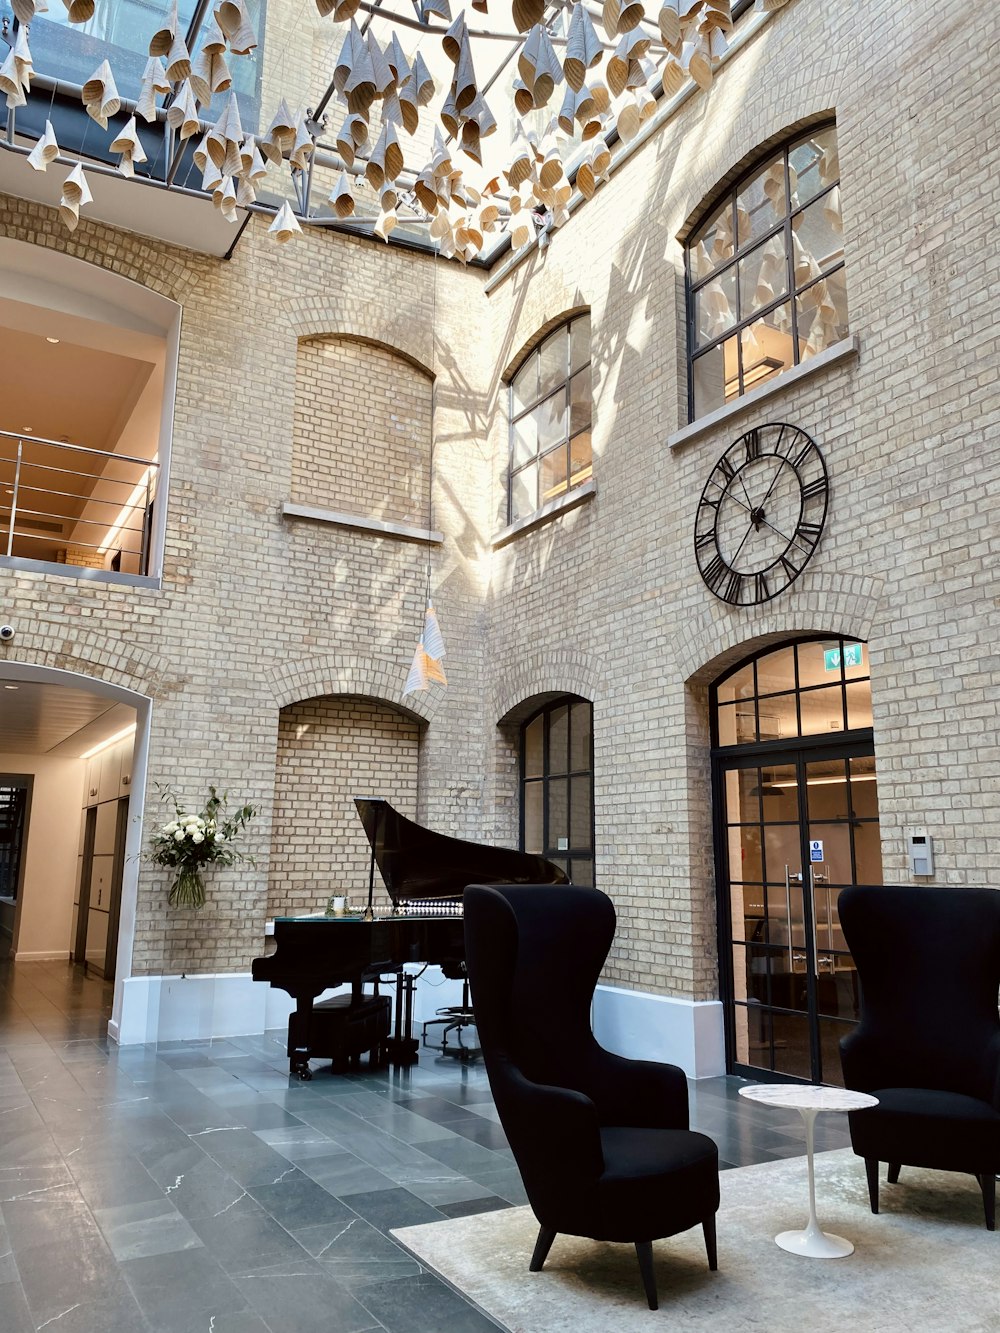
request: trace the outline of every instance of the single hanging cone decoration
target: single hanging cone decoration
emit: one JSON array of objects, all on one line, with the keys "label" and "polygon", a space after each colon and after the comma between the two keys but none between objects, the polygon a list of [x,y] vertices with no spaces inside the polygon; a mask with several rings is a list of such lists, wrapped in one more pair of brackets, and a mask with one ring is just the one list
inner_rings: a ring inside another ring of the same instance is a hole
[{"label": "single hanging cone decoration", "polygon": [[270,235],[274,236],[278,244],[285,244],[295,233],[301,233],[301,228],[287,200],[282,205],[274,221],[268,229]]},{"label": "single hanging cone decoration", "polygon": [[95,8],[95,0],[62,0],[68,12],[68,21],[72,24],[84,23],[94,16]]},{"label": "single hanging cone decoration", "polygon": [[178,0],[173,0],[163,26],[156,30],[150,39],[148,47],[148,56],[165,56],[169,53],[178,29]]},{"label": "single hanging cone decoration", "polygon": [[12,6],[14,14],[20,24],[26,27],[30,25],[35,15],[48,12],[48,5],[45,0],[13,0]]},{"label": "single hanging cone decoration", "polygon": [[183,34],[177,33],[166,57],[166,73],[169,80],[173,83],[188,79],[191,71],[191,64],[190,57]]},{"label": "single hanging cone decoration", "polygon": [[27,161],[35,170],[44,172],[48,166],[58,155],[59,149],[54,130],[50,120],[46,120],[44,133],[28,156]]},{"label": "single hanging cone decoration", "polygon": [[213,10],[214,17],[220,29],[227,39],[231,50],[234,54],[247,55],[257,46],[257,38],[248,16],[244,0],[222,0]]},{"label": "single hanging cone decoration", "polygon": [[338,217],[344,219],[353,215],[355,208],[355,201],[352,190],[352,181],[348,172],[344,171],[340,173],[337,183],[328,199]]},{"label": "single hanging cone decoration", "polygon": [[603,53],[602,46],[591,19],[581,0],[577,0],[573,8],[568,35],[563,69],[567,84],[576,92],[582,87],[589,69],[600,63]]},{"label": "single hanging cone decoration", "polygon": [[107,129],[108,119],[120,109],[121,103],[109,63],[106,59],[83,86],[81,97],[88,113],[103,129]]}]

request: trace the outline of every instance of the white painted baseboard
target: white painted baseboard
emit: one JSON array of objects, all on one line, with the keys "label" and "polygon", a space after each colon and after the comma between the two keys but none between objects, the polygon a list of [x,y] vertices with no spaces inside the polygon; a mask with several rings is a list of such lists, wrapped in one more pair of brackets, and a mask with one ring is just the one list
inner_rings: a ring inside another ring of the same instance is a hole
[{"label": "white painted baseboard", "polygon": [[713,1077],[725,1073],[725,1054],[722,1004],[718,1001],[695,1002],[675,997],[662,996],[600,984],[596,990],[592,1013],[593,1030],[598,1041],[609,1050],[630,1058],[647,1059],[678,1065],[691,1078]]},{"label": "white painted baseboard", "polygon": [[[190,976],[149,976],[128,978],[123,982],[120,1020],[109,1024],[109,1036],[123,1045],[253,1035],[269,1029],[285,1029],[294,1001],[285,992],[253,981],[249,974],[210,974]],[[722,1007],[718,1001],[695,1002],[602,985],[597,988],[593,1008],[593,1028],[598,1041],[608,1049],[628,1057],[665,1061],[679,1065],[691,1078],[705,1078],[725,1072]],[[418,1038],[423,1023],[435,1017],[437,1009],[462,1002],[462,982],[445,978],[438,967],[428,967],[415,983],[414,1020]],[[332,988],[321,999],[340,993]]]},{"label": "white painted baseboard", "polygon": [[14,958],[15,962],[49,961],[54,960],[68,960],[70,956],[70,950],[44,951],[24,951],[18,950]]},{"label": "white painted baseboard", "polygon": [[[121,1012],[116,1028],[109,1025],[109,1034],[122,1045],[215,1038],[256,1034],[271,1028],[284,1028],[296,1002],[285,992],[252,980],[250,974],[208,974],[189,976],[141,976],[123,980]],[[438,1007],[461,1003],[462,983],[443,978],[439,968],[428,967],[415,985],[414,1018],[419,1036],[419,1025],[434,1016]],[[348,988],[330,989],[321,998],[328,998]],[[382,993],[391,994],[393,989],[387,986]]]}]

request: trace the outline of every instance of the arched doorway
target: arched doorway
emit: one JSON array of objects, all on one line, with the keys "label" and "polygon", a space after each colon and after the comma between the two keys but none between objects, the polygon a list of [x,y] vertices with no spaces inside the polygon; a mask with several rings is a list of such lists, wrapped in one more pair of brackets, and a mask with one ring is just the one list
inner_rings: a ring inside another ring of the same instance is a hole
[{"label": "arched doorway", "polygon": [[737,665],[716,682],[711,691],[713,787],[721,983],[726,1019],[727,1065],[732,1072],[840,1084],[839,1040],[858,1019],[857,975],[840,931],[837,902],[841,889],[853,883],[882,883],[882,868],[867,646],[838,638],[815,638],[773,647]]}]

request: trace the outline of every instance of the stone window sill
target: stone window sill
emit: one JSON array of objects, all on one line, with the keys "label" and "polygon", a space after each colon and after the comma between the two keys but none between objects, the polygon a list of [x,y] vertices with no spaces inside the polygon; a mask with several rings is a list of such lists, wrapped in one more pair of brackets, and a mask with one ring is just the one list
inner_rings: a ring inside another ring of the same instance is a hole
[{"label": "stone window sill", "polygon": [[810,359],[786,371],[766,383],[680,429],[667,437],[667,446],[672,449],[686,444],[762,402],[776,396],[833,365],[859,356],[859,340],[857,335],[851,335]]},{"label": "stone window sill", "polygon": [[509,525],[492,537],[492,549],[498,549],[524,533],[530,531],[591,500],[596,494],[596,482],[591,479],[581,485],[574,488],[565,495],[552,501],[527,517]]},{"label": "stone window sill", "polygon": [[162,587],[162,579],[158,577],[128,574],[107,570],[37,560],[14,556],[0,556],[0,569],[44,574],[61,578],[70,578],[122,586],[158,589]]},{"label": "stone window sill", "polygon": [[392,539],[439,545],[445,540],[442,532],[400,523],[383,521],[313,506],[285,502],[282,507],[282,517],[293,519],[303,519]]}]

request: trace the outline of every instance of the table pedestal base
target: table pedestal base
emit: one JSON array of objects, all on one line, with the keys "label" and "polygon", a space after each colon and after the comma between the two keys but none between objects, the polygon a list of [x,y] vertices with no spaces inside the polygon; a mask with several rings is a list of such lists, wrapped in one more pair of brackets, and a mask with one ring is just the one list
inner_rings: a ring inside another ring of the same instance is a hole
[{"label": "table pedestal base", "polygon": [[835,1234],[824,1232],[817,1227],[808,1227],[804,1230],[793,1230],[782,1232],[775,1237],[775,1243],[784,1250],[807,1258],[832,1259],[847,1257],[854,1252],[854,1245],[849,1241]]}]

